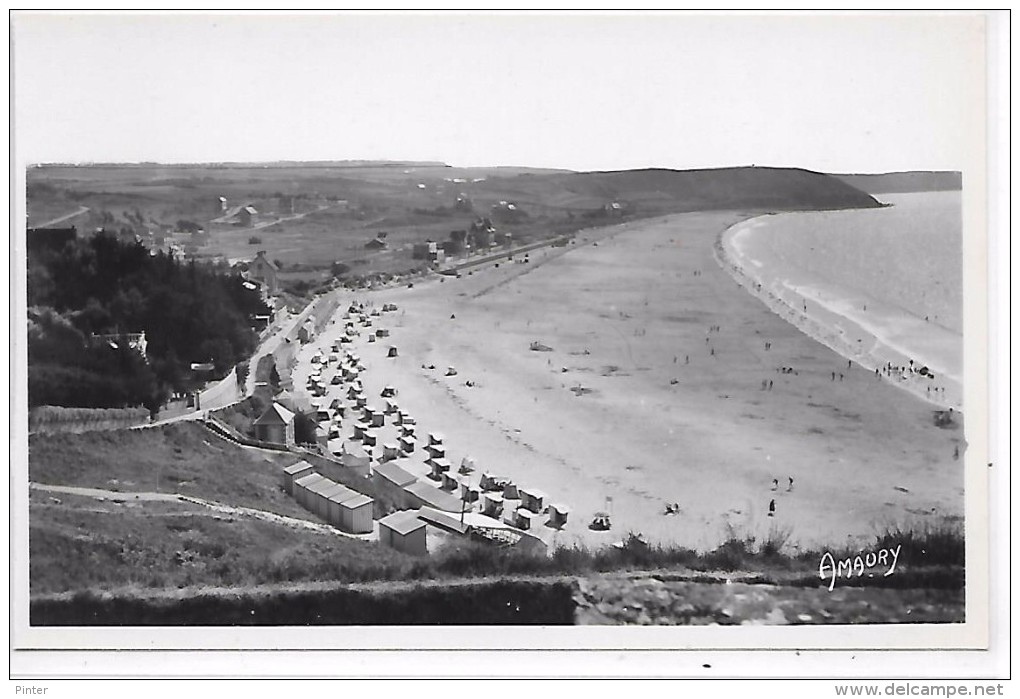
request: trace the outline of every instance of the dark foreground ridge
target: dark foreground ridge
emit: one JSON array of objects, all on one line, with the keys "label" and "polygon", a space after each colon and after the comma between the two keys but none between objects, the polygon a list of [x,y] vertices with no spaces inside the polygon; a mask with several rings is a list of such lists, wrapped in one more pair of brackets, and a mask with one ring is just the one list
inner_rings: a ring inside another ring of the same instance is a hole
[{"label": "dark foreground ridge", "polygon": [[903,589],[847,586],[834,589],[768,584],[729,579],[662,573],[632,573],[579,577],[511,577],[350,585],[268,586],[244,589],[200,588],[130,594],[82,592],[40,596],[31,600],[30,619],[33,626],[125,626],[422,625],[696,625],[898,623],[954,623],[963,621],[965,608],[963,589]]}]

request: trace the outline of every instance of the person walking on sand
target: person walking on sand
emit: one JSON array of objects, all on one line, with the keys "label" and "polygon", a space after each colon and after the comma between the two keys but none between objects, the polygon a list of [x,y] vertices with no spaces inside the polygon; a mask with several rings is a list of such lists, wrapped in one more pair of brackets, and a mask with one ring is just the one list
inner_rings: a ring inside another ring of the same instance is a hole
[{"label": "person walking on sand", "polygon": [[776,504],[775,499],[771,499],[769,504],[768,517],[774,517],[776,509]]},{"label": "person walking on sand", "polygon": [[787,492],[792,492],[793,488],[794,480],[792,476],[791,476],[787,478],[789,482],[788,484],[788,488]]},{"label": "person walking on sand", "polygon": [[770,379],[768,382],[768,390],[771,391],[773,387],[773,381]]},{"label": "person walking on sand", "polygon": [[777,478],[774,478],[772,484],[772,491],[776,491],[778,489],[778,485],[779,483]]}]

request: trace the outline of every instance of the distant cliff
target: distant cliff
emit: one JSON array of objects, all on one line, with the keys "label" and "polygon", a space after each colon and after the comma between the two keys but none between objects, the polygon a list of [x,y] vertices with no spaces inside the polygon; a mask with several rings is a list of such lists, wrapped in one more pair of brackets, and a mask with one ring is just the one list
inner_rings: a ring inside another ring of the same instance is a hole
[{"label": "distant cliff", "polygon": [[731,209],[812,210],[877,207],[882,205],[868,194],[836,177],[801,169],[761,167],[742,167],[695,170],[648,169],[610,172],[594,172],[535,176],[534,180],[544,181],[548,186],[566,189],[580,195],[598,196],[603,199],[619,199],[634,203],[645,201],[663,203],[668,200],[675,211],[687,211]]},{"label": "distant cliff", "polygon": [[871,194],[905,193],[935,191],[958,191],[962,189],[962,173],[949,171],[914,171],[877,174],[842,174],[833,176],[852,186]]}]

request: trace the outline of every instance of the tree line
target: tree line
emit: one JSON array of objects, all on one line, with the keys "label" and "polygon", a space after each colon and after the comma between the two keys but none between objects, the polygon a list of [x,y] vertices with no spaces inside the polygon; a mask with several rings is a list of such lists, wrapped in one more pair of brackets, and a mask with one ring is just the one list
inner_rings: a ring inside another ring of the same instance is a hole
[{"label": "tree line", "polygon": [[[269,313],[258,292],[245,287],[241,277],[227,268],[180,261],[161,252],[152,255],[144,245],[120,241],[111,234],[100,233],[87,238],[79,238],[58,249],[33,250],[28,256],[27,287],[29,310],[29,406],[49,404],[73,407],[121,407],[143,405],[154,412],[174,392],[192,390],[200,381],[191,370],[191,363],[212,363],[215,376],[224,376],[253,352],[258,338],[253,328],[253,316]],[[130,347],[124,334],[145,332],[147,357]],[[95,335],[112,336],[100,340]]]}]

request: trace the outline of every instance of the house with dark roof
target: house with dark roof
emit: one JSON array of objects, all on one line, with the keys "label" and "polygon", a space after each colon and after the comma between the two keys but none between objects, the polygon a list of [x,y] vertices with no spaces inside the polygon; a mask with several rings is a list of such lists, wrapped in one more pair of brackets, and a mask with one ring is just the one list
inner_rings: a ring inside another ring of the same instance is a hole
[{"label": "house with dark roof", "polygon": [[258,217],[259,213],[251,204],[240,208],[237,215],[239,224],[246,227],[253,227],[258,221]]},{"label": "house with dark roof", "polygon": [[275,402],[255,421],[254,426],[257,440],[283,445],[294,445],[294,424],[295,414],[282,406]]},{"label": "house with dark roof", "polygon": [[275,295],[278,291],[279,287],[278,280],[278,267],[266,257],[266,251],[259,251],[256,256],[248,265],[248,277],[261,283],[265,289],[268,295]]}]

